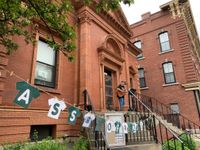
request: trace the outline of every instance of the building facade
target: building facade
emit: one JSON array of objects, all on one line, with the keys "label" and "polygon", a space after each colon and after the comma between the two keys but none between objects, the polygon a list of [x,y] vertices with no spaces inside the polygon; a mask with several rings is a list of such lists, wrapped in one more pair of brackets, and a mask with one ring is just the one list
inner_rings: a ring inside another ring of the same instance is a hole
[{"label": "building facade", "polygon": [[[149,12],[142,15],[142,20],[130,26],[133,32],[132,42],[139,48],[141,48],[142,52],[138,57],[138,61],[139,65],[138,67],[140,84],[141,93],[145,95],[150,96],[167,105],[178,113],[182,114],[191,120],[199,124],[200,107],[199,106],[199,89],[198,82],[200,81],[200,77],[194,59],[193,51],[192,40],[191,40],[183,17],[179,17],[173,18],[170,9],[172,6],[170,2],[159,7],[162,9],[159,12],[152,14]],[[193,24],[194,27],[194,21]]]},{"label": "building facade", "polygon": [[[29,139],[33,137],[34,130],[38,130],[41,138],[46,136],[59,137],[65,135],[74,136],[79,135],[80,129],[79,124],[72,126],[67,124],[67,120],[68,114],[66,110],[62,112],[58,120],[48,118],[47,115],[49,108],[48,103],[48,99],[55,97],[61,99],[70,104],[83,108],[84,100],[83,95],[83,91],[87,89],[93,104],[94,111],[105,111],[118,109],[119,105],[115,90],[121,80],[128,82],[127,88],[133,87],[139,91],[139,82],[137,72],[137,55],[141,52],[129,41],[132,33],[125,17],[121,9],[112,13],[102,12],[98,14],[93,6],[89,7],[81,5],[78,2],[74,4],[75,8],[75,12],[69,15],[70,20],[72,24],[77,25],[76,31],[77,35],[77,48],[75,54],[76,59],[75,62],[69,62],[65,56],[60,52],[53,51],[47,44],[45,40],[48,30],[41,24],[37,23],[29,28],[30,32],[34,32],[36,42],[35,46],[31,44],[27,45],[21,37],[12,37],[19,45],[19,49],[11,55],[7,55],[5,49],[1,47],[0,52],[0,143],[21,141]],[[41,94],[37,99],[32,101],[28,109],[21,108],[12,102],[19,91],[16,88],[16,83],[22,81],[22,79],[39,88]],[[125,109],[128,109],[128,95],[125,101]]]}]

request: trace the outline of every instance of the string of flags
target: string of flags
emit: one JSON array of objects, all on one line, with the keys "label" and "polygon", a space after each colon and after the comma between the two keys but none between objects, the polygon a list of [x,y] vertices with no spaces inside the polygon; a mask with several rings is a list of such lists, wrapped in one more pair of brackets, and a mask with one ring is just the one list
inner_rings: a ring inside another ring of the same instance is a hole
[{"label": "string of flags", "polygon": [[[43,90],[35,86],[30,84],[22,78],[15,74],[15,73],[5,69],[8,72],[12,75],[24,81],[21,81],[16,83],[16,89],[19,91],[16,96],[13,102],[19,106],[20,106],[26,109],[28,108],[32,101],[40,96],[40,94],[39,90],[40,90],[52,97],[48,100],[48,104],[50,107],[47,116],[50,118],[55,119],[59,119],[60,113],[66,109],[67,109],[68,113],[68,124],[73,125],[77,124],[76,123],[77,118],[81,116],[81,108],[76,107],[71,104],[57,98]],[[123,128],[124,133],[128,135],[128,132],[136,133],[138,130],[142,130],[143,128],[143,122],[141,121],[137,122],[124,122],[122,123],[118,121],[107,120],[105,123],[105,118],[102,117],[90,111],[88,112],[84,110],[83,109],[83,114],[84,114],[82,127],[87,128],[89,128],[91,124],[95,119],[96,117],[96,122],[95,131],[103,131],[104,127],[105,124],[106,126],[105,128],[107,133],[109,133],[113,131],[117,134],[120,132],[120,128]]]}]

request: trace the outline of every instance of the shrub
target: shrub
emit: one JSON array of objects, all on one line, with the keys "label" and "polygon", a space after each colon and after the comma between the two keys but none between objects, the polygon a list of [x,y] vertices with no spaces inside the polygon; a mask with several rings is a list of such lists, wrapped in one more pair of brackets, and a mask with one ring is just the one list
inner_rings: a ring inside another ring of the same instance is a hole
[{"label": "shrub", "polygon": [[40,142],[31,143],[27,143],[23,144],[19,143],[8,146],[4,146],[4,150],[66,150],[67,148],[66,144],[59,143],[58,141],[51,140],[45,139]]},{"label": "shrub", "polygon": [[75,143],[73,147],[73,150],[88,150],[88,143],[87,139],[81,136]]},{"label": "shrub", "polygon": [[[192,139],[186,134],[182,134],[179,138],[183,141],[184,145],[184,150],[195,150],[196,148],[196,144],[193,139]],[[175,148],[175,146],[177,150],[181,150],[182,149],[182,145],[180,141],[179,140],[175,140],[175,143],[174,140],[169,140],[167,143],[167,140],[163,145],[163,150],[174,150]],[[168,144],[169,142],[169,147],[168,149]]]},{"label": "shrub", "polygon": [[23,144],[21,143],[15,143],[17,144],[9,145],[4,146],[4,149],[2,150],[21,150],[23,146]]},{"label": "shrub", "polygon": [[32,144],[26,144],[26,145],[23,150],[66,150],[66,145],[60,143],[56,141],[50,140],[45,140],[47,139],[43,140],[41,141],[43,142],[39,142]]}]

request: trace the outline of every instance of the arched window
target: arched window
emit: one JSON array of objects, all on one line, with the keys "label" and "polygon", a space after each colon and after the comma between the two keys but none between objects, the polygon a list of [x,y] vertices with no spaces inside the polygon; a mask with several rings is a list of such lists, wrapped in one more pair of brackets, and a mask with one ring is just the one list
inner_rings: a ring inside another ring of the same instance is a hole
[{"label": "arched window", "polygon": [[163,32],[159,34],[159,38],[160,44],[161,52],[169,51],[171,48],[170,47],[170,43],[169,39],[168,32]]},{"label": "arched window", "polygon": [[138,71],[140,84],[140,88],[142,88],[146,87],[146,83],[145,79],[144,68],[139,68]]},{"label": "arched window", "polygon": [[[137,40],[139,41],[134,42],[134,45],[139,49],[143,48],[142,47],[142,45],[141,40]],[[141,53],[136,57],[138,58],[142,58],[143,56],[143,54]]]},{"label": "arched window", "polygon": [[175,83],[176,81],[174,71],[172,62],[166,62],[162,64],[163,68],[164,77],[165,83],[166,84]]}]

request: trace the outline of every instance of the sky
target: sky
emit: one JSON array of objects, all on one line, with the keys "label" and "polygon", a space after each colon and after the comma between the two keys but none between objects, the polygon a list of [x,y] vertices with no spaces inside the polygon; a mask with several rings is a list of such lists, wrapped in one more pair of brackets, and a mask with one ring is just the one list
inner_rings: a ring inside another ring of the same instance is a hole
[{"label": "sky", "polygon": [[[122,8],[126,16],[129,23],[130,24],[132,24],[141,20],[141,15],[145,13],[151,11],[149,12],[154,13],[160,10],[159,6],[166,3],[170,1],[171,0],[135,0],[134,5],[133,3],[130,7],[127,5],[122,5]],[[200,8],[197,7],[200,6],[200,1],[198,0],[190,0],[191,7],[192,9],[195,22],[196,26],[199,36],[200,38]]]}]

